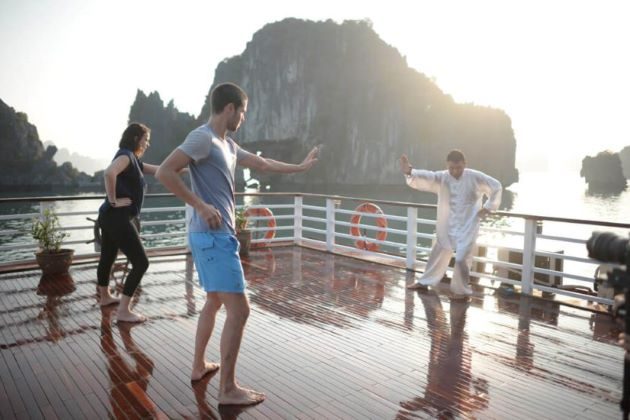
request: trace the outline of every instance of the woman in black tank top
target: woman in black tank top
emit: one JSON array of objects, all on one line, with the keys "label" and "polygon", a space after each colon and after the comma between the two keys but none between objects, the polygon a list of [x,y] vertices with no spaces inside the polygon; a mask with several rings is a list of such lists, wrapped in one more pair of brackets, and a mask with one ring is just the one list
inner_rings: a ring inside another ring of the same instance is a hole
[{"label": "woman in black tank top", "polygon": [[[150,129],[143,124],[131,123],[123,133],[119,145],[119,149],[111,163],[104,172],[105,187],[107,198],[100,208],[98,222],[102,231],[101,244],[101,253],[97,271],[99,303],[103,306],[118,303],[117,320],[128,322],[143,322],[147,317],[129,310],[130,300],[149,264],[139,233],[138,217],[141,211],[145,188],[144,174],[154,175],[159,166],[143,163],[140,159],[149,146]],[[109,283],[111,271],[119,250],[125,254],[131,264],[132,268],[125,281],[122,295],[119,300],[110,294]]]}]

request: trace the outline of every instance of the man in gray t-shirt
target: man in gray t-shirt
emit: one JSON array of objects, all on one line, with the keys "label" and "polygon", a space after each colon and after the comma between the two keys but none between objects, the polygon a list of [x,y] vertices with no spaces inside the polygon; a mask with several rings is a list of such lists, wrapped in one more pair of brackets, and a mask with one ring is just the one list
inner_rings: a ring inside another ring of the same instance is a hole
[{"label": "man in gray t-shirt", "polygon": [[199,217],[199,212],[193,212],[189,227],[190,232],[205,232],[212,231],[216,233],[221,232],[235,234],[234,219],[235,212],[234,193],[234,176],[236,164],[246,158],[250,153],[242,149],[229,137],[222,139],[215,134],[209,124],[204,124],[188,134],[185,140],[178,148],[193,160],[189,164],[192,186],[192,192],[203,199],[207,203],[212,204],[221,214],[221,226],[217,229],[210,229],[206,221]]},{"label": "man in gray t-shirt", "polygon": [[[220,404],[246,405],[259,403],[264,400],[264,394],[241,387],[235,382],[235,366],[246,322],[250,309],[245,290],[245,282],[238,252],[238,242],[235,236],[234,215],[235,206],[234,193],[234,171],[237,164],[259,171],[290,173],[306,171],[317,161],[317,148],[312,149],[301,164],[290,164],[261,157],[243,150],[227,135],[228,131],[235,133],[244,120],[248,101],[245,92],[235,84],[225,83],[215,87],[211,93],[212,113],[208,123],[192,131],[181,145],[166,158],[155,175],[161,183],[193,208],[190,222],[189,243],[201,285],[207,293],[206,302],[198,320],[191,380],[195,381],[218,369],[220,365],[205,361],[205,351],[213,329],[217,312],[224,304],[227,313],[222,340],[220,380],[218,400]],[[192,192],[176,173],[185,167],[189,167],[192,183]]]}]

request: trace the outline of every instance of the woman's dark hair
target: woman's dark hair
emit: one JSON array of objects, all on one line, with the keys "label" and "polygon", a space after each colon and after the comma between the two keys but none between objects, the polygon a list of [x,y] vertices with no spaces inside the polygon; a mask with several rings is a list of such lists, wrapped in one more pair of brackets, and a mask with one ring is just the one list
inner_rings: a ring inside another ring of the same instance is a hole
[{"label": "woman's dark hair", "polygon": [[211,93],[212,114],[220,114],[228,104],[233,103],[236,109],[242,106],[248,98],[244,90],[234,83],[227,82],[216,86]]},{"label": "woman's dark hair", "polygon": [[145,134],[149,135],[151,130],[145,125],[137,122],[133,122],[126,128],[119,143],[119,148],[125,148],[130,150],[134,152],[139,149],[139,143]]}]

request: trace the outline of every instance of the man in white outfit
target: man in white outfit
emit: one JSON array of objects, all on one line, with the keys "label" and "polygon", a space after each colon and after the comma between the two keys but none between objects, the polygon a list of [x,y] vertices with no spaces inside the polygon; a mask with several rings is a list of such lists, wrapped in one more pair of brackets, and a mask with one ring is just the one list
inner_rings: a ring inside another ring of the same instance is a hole
[{"label": "man in white outfit", "polygon": [[[441,282],[454,251],[456,255],[453,279],[450,284],[451,292],[458,297],[468,296],[473,293],[469,285],[469,274],[473,256],[473,249],[478,233],[480,222],[487,214],[497,210],[501,200],[502,186],[499,181],[479,171],[466,168],[465,156],[458,150],[451,150],[447,157],[447,170],[433,171],[413,169],[406,155],[402,155],[400,159],[401,170],[405,175],[407,184],[413,188],[438,194],[437,218],[436,232],[437,238],[430,255],[424,273],[418,281],[407,288],[414,289],[423,289]],[[488,198],[482,207],[482,199],[485,194]]]}]

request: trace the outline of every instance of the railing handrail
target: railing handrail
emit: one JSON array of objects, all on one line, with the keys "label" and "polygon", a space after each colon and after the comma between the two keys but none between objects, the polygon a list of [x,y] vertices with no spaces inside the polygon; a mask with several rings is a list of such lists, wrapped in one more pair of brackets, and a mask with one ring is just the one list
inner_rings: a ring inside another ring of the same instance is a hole
[{"label": "railing handrail", "polygon": [[[104,194],[95,195],[73,196],[47,196],[25,197],[16,197],[0,198],[0,204],[4,203],[37,202],[66,201],[98,200],[104,200],[107,196]],[[282,192],[237,192],[236,196],[290,196],[303,195],[302,193]],[[152,193],[144,195],[145,198],[175,197],[175,195],[171,193]]]},{"label": "railing handrail", "polygon": [[[237,192],[236,196],[273,196],[278,197],[282,196],[303,197],[321,198],[337,200],[344,200],[362,202],[371,202],[377,204],[400,206],[418,208],[425,208],[436,209],[438,205],[376,199],[372,198],[358,197],[312,193],[288,192]],[[630,223],[625,223],[583,219],[567,218],[501,211],[497,211],[492,215],[502,216],[527,220],[557,222],[626,229],[630,229]],[[106,196],[102,195],[76,196],[53,196],[6,198],[0,198],[0,204],[5,203],[31,202],[36,201],[40,202],[63,201],[95,200],[97,199],[104,200]],[[154,193],[145,195],[145,198],[174,197],[173,193]]]}]

